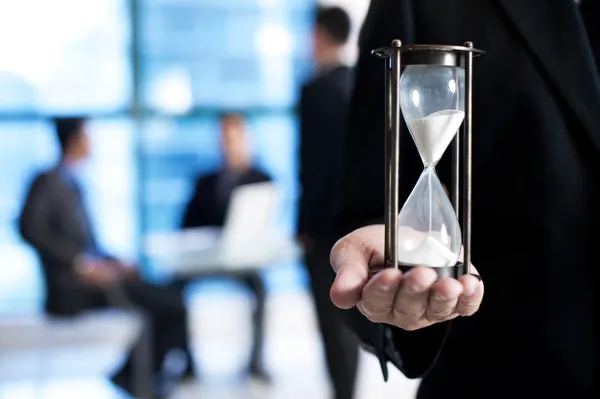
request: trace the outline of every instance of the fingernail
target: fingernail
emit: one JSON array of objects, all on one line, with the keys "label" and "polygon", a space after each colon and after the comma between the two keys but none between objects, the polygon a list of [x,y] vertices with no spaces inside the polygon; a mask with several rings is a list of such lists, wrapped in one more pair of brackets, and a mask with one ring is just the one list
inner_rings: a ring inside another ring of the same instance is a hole
[{"label": "fingernail", "polygon": [[468,284],[468,285],[464,287],[463,295],[467,297],[469,297],[473,295],[475,293],[476,289],[476,284]]},{"label": "fingernail", "polygon": [[341,284],[345,286],[349,286],[352,287],[356,286],[361,285],[364,279],[360,276],[356,274],[352,273],[342,273],[338,275],[338,279]]},{"label": "fingernail", "polygon": [[477,290],[477,288],[479,284],[482,280],[481,276],[471,273],[471,276],[475,277],[478,281],[479,282],[474,282],[471,280],[467,280],[471,283],[469,283],[464,286],[463,295],[467,297],[470,297],[474,295]]}]

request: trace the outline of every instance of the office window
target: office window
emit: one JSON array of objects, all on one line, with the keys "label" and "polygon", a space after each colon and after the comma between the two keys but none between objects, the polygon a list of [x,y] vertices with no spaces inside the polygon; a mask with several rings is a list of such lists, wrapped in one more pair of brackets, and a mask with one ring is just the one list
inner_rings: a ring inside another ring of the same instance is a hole
[{"label": "office window", "polygon": [[193,1],[143,0],[141,8],[143,84],[143,104],[150,109],[169,112],[182,113],[198,107],[242,108],[247,107],[289,107],[295,103],[299,77],[305,72],[308,54],[306,43],[311,26],[312,1],[269,1],[265,0],[227,1],[215,0]]},{"label": "office window", "polygon": [[282,114],[266,115],[254,118],[250,122],[253,138],[254,148],[257,155],[257,164],[269,173],[274,180],[281,186],[284,192],[281,221],[282,226],[291,232],[295,223],[295,214],[298,188],[297,179],[297,164],[296,160],[297,138],[297,129],[295,117],[286,113]]},{"label": "office window", "polygon": [[56,145],[48,133],[47,125],[38,121],[29,121],[25,122],[0,122],[0,170],[4,171],[0,175],[0,312],[36,309],[43,294],[41,277],[37,259],[31,249],[22,242],[18,233],[18,218],[26,190],[33,174],[37,171],[48,167],[55,161],[57,153]]},{"label": "office window", "polygon": [[110,0],[96,1],[62,0],[45,1],[35,0],[0,0],[0,88],[0,112],[32,113],[37,112],[48,113],[103,112],[123,109],[128,106],[131,98],[131,84],[129,52],[130,38],[127,0]]},{"label": "office window", "polygon": [[102,119],[90,121],[89,127],[92,147],[92,155],[82,174],[82,179],[85,189],[86,201],[99,243],[109,252],[117,256],[132,259],[137,255],[138,222],[137,200],[138,196],[137,185],[137,169],[135,124],[130,119]]}]

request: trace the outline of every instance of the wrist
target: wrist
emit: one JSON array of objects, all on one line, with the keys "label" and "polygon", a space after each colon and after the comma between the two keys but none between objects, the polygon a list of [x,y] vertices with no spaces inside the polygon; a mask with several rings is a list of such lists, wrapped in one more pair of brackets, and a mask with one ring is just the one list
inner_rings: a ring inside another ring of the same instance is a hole
[{"label": "wrist", "polygon": [[75,258],[73,262],[73,267],[76,274],[81,275],[86,275],[93,271],[97,267],[96,262],[94,258],[85,253],[79,253]]}]

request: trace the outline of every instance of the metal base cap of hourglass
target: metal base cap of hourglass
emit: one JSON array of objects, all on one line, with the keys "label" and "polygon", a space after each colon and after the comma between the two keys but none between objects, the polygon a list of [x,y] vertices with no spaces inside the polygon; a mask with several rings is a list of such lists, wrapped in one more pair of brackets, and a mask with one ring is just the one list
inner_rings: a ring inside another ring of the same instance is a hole
[{"label": "metal base cap of hourglass", "polygon": [[[457,279],[461,277],[466,274],[465,268],[463,263],[458,263],[454,266],[440,267],[432,267],[431,269],[435,270],[438,275],[438,280],[449,277]],[[411,265],[398,264],[398,269],[404,273],[405,273],[418,266]]]}]

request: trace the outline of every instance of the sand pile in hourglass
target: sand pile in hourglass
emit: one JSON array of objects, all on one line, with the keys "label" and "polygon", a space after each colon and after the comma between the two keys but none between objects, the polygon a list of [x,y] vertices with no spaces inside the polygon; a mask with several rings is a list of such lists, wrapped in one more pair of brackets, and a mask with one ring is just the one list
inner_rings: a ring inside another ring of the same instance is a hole
[{"label": "sand pile in hourglass", "polygon": [[415,265],[430,267],[442,267],[453,266],[456,262],[457,256],[435,237],[431,235],[427,235],[416,248],[407,252],[399,259],[402,264]]},{"label": "sand pile in hourglass", "polygon": [[[432,231],[433,213],[441,209],[434,210],[434,200],[436,208],[445,207],[452,207],[434,171],[435,166],[442,156],[454,137],[464,118],[464,111],[449,109],[436,112],[422,118],[418,118],[406,121],[426,169],[419,180],[414,191],[422,194],[426,194],[428,198],[409,198],[399,215],[399,226],[403,225],[402,219],[407,219],[418,216],[407,214],[418,209],[425,209],[423,219],[428,220],[423,227],[425,231],[421,233],[405,231],[399,234],[399,238],[405,242],[399,244],[399,260],[402,264],[435,267],[442,267],[453,266],[457,261],[458,255],[449,249],[450,245],[449,240],[460,240],[460,237],[449,237],[447,230],[444,225],[441,231]],[[408,203],[412,201],[424,201],[428,202],[428,207],[414,206]],[[401,237],[405,234],[413,238],[406,237]],[[419,186],[425,184],[425,189]],[[415,246],[415,241],[420,242]],[[419,238],[413,235],[418,234]]]},{"label": "sand pile in hourglass", "polygon": [[438,111],[422,118],[418,118],[407,121],[407,124],[425,166],[434,166],[442,156],[450,143],[454,137],[464,118],[464,112],[459,110],[451,109]]}]

